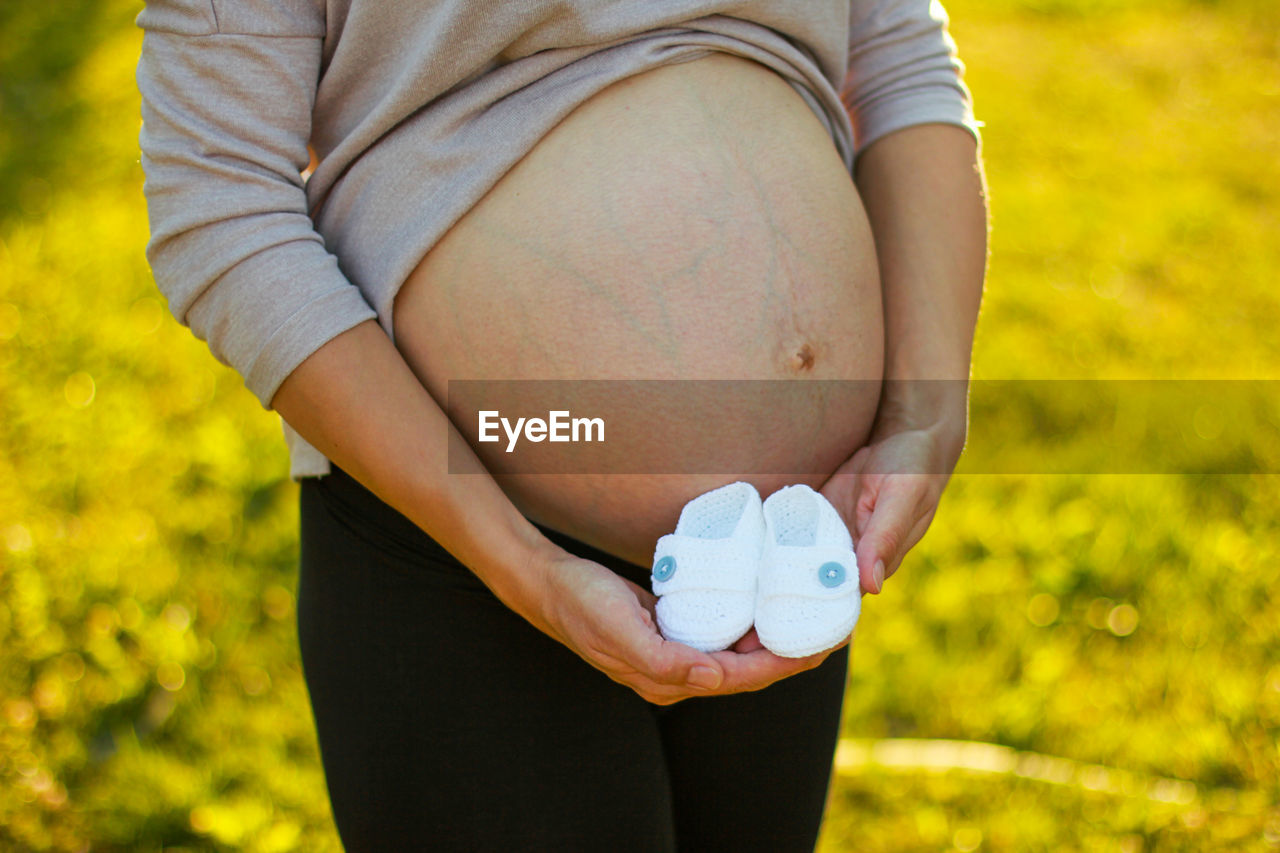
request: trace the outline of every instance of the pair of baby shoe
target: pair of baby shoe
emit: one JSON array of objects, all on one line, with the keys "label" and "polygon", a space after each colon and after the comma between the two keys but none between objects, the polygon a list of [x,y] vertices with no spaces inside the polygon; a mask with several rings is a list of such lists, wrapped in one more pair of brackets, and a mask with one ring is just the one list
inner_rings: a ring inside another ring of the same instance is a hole
[{"label": "pair of baby shoe", "polygon": [[755,625],[761,644],[778,656],[802,658],[838,645],[852,632],[860,611],[860,580],[851,535],[836,511],[824,497],[804,484],[785,487],[763,501],[751,483],[735,482],[692,499],[682,510],[675,532],[661,537],[657,542],[651,579],[655,595],[658,626],[665,637],[708,653],[728,648]]}]

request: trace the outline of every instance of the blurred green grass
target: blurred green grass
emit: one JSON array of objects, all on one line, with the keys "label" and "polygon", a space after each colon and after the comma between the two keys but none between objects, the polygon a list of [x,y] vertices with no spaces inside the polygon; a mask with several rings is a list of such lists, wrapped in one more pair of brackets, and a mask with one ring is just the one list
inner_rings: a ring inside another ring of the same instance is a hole
[{"label": "blurred green grass", "polygon": [[[64,850],[337,850],[294,639],[295,501],[277,420],[167,314],[141,256],[147,227],[137,160],[136,3],[110,0],[69,15],[31,3],[2,6],[0,71],[0,457],[0,849]],[[1195,794],[1164,803],[1137,786],[1099,787],[1082,778],[1054,784],[1020,775],[861,760],[841,765],[824,832],[822,850],[1250,850],[1280,847],[1280,524],[1280,477],[1187,475],[956,476],[931,531],[860,622],[843,731],[853,741],[939,738],[993,743],[1148,777],[1187,779]],[[1280,238],[1280,10],[1265,0],[954,0],[947,4],[984,129],[994,219],[992,272],[976,341],[977,378],[1120,377],[1277,378]],[[1273,460],[1278,436],[1258,435]]]}]

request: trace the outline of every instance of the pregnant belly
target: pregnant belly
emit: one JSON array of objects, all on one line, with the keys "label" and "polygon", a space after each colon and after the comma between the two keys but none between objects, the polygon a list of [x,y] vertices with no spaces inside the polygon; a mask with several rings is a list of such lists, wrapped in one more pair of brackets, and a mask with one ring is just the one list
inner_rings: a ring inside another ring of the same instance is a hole
[{"label": "pregnant belly", "polygon": [[[748,60],[716,53],[690,62],[664,66],[614,84],[584,103],[552,131],[431,249],[398,292],[392,313],[397,347],[437,402],[446,406],[449,380],[594,379],[761,379],[810,384],[761,395],[756,405],[737,406],[728,425],[714,395],[690,397],[677,416],[655,384],[619,385],[609,411],[648,420],[644,434],[607,435],[590,473],[552,462],[532,473],[498,475],[499,484],[525,516],[638,564],[648,564],[656,537],[672,530],[686,500],[737,478],[752,481],[764,496],[789,482],[817,486],[866,440],[875,413],[883,364],[883,318],[874,248],[862,203],[826,131],[798,94],[774,72]],[[742,459],[768,459],[767,474],[699,474],[672,470],[663,448],[713,449],[729,440]],[[477,442],[478,424],[470,417],[454,419],[482,460],[494,467],[506,444]],[[529,414],[530,397],[513,391],[510,399],[486,399],[486,408]]]}]

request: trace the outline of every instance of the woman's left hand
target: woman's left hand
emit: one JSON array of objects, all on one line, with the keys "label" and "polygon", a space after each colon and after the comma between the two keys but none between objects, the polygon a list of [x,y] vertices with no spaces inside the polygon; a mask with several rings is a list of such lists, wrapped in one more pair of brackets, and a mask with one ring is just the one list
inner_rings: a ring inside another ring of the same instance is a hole
[{"label": "woman's left hand", "polygon": [[885,579],[895,572],[906,554],[924,536],[935,514],[942,493],[964,445],[964,428],[949,422],[919,428],[877,429],[868,445],[861,448],[824,483],[819,491],[839,512],[854,538],[862,588],[869,593],[880,593]]}]

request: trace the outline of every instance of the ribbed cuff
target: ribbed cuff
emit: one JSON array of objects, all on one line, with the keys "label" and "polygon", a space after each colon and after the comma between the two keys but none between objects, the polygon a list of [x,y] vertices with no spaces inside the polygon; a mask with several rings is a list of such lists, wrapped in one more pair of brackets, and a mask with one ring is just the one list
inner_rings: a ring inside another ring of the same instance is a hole
[{"label": "ribbed cuff", "polygon": [[376,314],[357,288],[351,286],[340,290],[331,291],[305,304],[290,316],[271,336],[262,347],[257,356],[244,370],[245,384],[265,408],[270,408],[271,400],[281,384],[298,365],[331,339],[366,320],[376,318]]},{"label": "ribbed cuff", "polygon": [[980,146],[982,123],[976,120],[968,104],[953,87],[940,85],[931,90],[887,95],[876,101],[861,107],[854,115],[855,159],[871,144],[890,133],[915,125],[934,123],[950,124],[968,129]]}]

